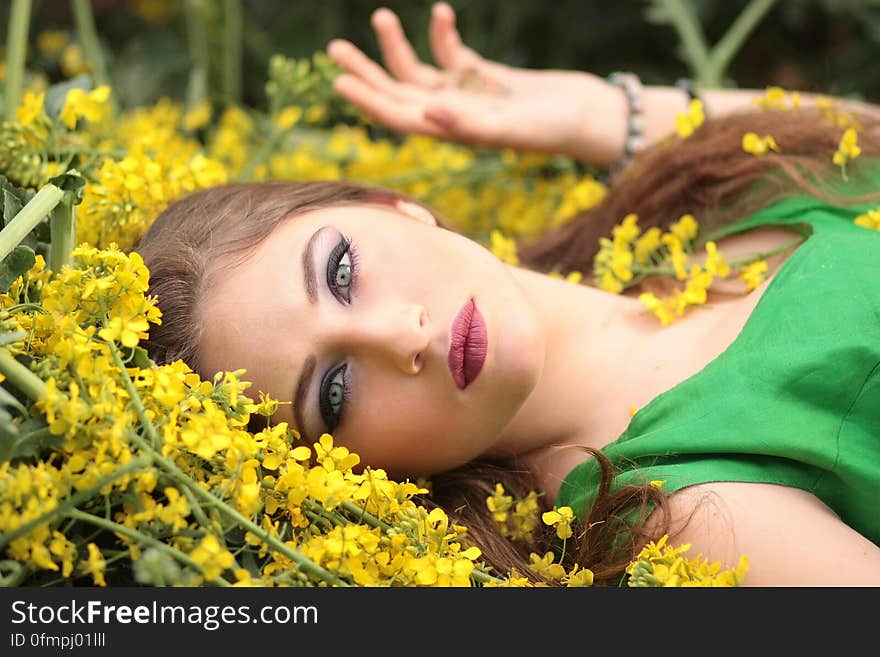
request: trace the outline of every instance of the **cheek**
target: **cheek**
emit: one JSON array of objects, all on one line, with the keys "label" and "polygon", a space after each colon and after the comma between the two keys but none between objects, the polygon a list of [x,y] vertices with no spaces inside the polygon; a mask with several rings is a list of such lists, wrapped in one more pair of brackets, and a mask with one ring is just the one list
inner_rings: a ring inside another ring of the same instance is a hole
[{"label": "cheek", "polygon": [[453,468],[477,457],[485,450],[486,437],[493,435],[497,428],[491,426],[493,419],[483,412],[474,414],[441,400],[441,396],[399,384],[393,388],[371,387],[370,397],[375,403],[366,403],[351,415],[352,428],[340,437],[340,444],[344,444],[361,458],[363,464],[408,476],[426,475]]}]

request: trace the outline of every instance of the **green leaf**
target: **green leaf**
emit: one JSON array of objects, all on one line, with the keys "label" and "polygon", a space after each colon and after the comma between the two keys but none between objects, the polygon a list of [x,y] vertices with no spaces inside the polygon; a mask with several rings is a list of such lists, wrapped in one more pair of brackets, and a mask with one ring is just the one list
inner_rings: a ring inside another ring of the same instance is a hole
[{"label": "green leaf", "polygon": [[44,417],[40,416],[29,417],[25,409],[23,419],[16,422],[6,408],[0,406],[0,462],[29,458],[36,458],[48,450],[60,447],[64,441],[63,437],[52,434]]},{"label": "green leaf", "polygon": [[153,368],[156,364],[149,356],[147,351],[141,347],[135,347],[132,351],[131,364],[132,366],[143,369]]},{"label": "green leaf", "polygon": [[16,186],[4,176],[0,174],[0,190],[2,190],[3,206],[2,223],[4,226],[9,223],[25,204],[27,200],[26,195],[26,191]]},{"label": "green leaf", "polygon": [[58,119],[69,91],[76,88],[89,91],[93,88],[93,81],[89,75],[83,74],[69,80],[52,85],[47,89],[44,99],[44,108],[47,116],[54,120]]},{"label": "green leaf", "polygon": [[86,182],[85,178],[75,169],[71,169],[63,174],[51,178],[48,182],[58,187],[65,192],[65,201],[68,201],[75,205],[81,203]]},{"label": "green leaf", "polygon": [[35,264],[36,256],[34,249],[24,245],[17,245],[0,264],[0,292],[5,293],[16,279],[30,269]]}]

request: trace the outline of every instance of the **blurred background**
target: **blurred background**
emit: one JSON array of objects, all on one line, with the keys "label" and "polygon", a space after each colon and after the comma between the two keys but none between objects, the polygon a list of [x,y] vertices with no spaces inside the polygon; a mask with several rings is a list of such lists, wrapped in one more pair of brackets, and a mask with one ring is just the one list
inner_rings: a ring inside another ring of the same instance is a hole
[{"label": "blurred background", "polygon": [[[670,84],[680,77],[699,77],[693,67],[700,51],[687,52],[688,32],[693,46],[694,26],[709,47],[718,42],[744,11],[752,11],[752,25],[717,79],[722,85],[761,88],[772,85],[880,101],[880,0],[682,0],[670,1],[646,0],[450,0],[458,15],[458,26],[465,42],[489,58],[521,67],[583,69],[601,75],[617,70],[635,70],[648,83]],[[220,88],[217,77],[223,75],[219,54],[229,42],[229,11],[240,36],[241,64],[238,98],[255,107],[264,107],[268,62],[273,53],[301,59],[322,50],[331,38],[344,36],[378,59],[378,48],[368,19],[373,10],[385,5],[399,14],[407,34],[424,60],[431,61],[427,33],[431,2],[390,0],[386,3],[344,0],[257,0],[230,3],[223,0],[92,0],[91,4],[108,75],[122,103],[129,107],[154,102],[162,96],[183,97],[191,81],[193,26],[198,25],[198,36],[213,55],[205,60],[208,89]],[[74,76],[84,66],[74,27],[75,17],[70,0],[36,0],[30,22],[28,68],[49,76],[48,83]],[[12,0],[0,2],[0,20],[6,25]],[[672,10],[686,8],[690,23]]]}]

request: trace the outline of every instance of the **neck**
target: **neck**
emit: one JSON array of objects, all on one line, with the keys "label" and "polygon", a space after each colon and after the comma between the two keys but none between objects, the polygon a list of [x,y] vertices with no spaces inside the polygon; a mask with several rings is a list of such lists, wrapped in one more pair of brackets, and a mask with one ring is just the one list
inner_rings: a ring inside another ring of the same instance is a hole
[{"label": "neck", "polygon": [[[545,459],[548,449],[556,445],[578,445],[599,448],[619,437],[608,433],[608,426],[625,426],[629,418],[628,396],[643,370],[644,356],[652,341],[644,339],[656,330],[656,322],[637,299],[608,293],[585,285],[576,285],[535,272],[514,268],[513,272],[536,311],[546,336],[546,350],[542,373],[535,388],[505,430],[498,448],[491,456]],[[575,462],[584,459],[583,451],[576,451],[573,456]]]}]

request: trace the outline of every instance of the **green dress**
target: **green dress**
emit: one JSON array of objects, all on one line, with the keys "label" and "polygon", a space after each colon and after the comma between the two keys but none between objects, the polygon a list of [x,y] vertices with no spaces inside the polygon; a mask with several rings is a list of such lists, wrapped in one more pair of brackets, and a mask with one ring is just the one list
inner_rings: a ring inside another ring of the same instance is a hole
[{"label": "green dress", "polygon": [[[624,433],[601,451],[624,471],[615,478],[615,486],[663,480],[662,491],[672,492],[694,484],[724,481],[775,483],[804,489],[817,496],[858,532],[880,545],[880,231],[859,226],[852,221],[868,207],[833,207],[815,199],[799,197],[779,202],[725,228],[723,236],[770,224],[789,227],[809,235],[777,272],[733,344],[699,372],[655,398],[635,414]],[[558,506],[571,506],[577,515],[595,498],[599,469],[594,458],[577,465],[566,477],[555,500]]]}]

